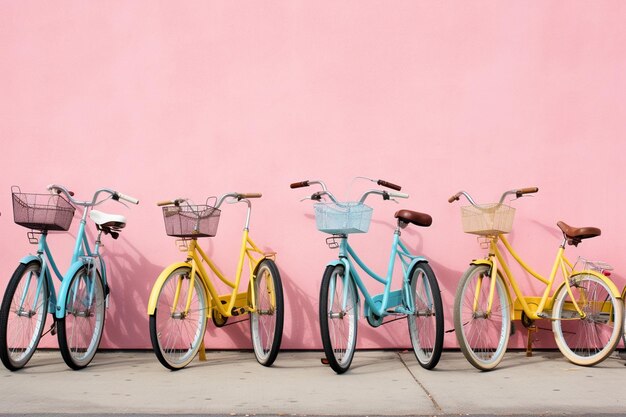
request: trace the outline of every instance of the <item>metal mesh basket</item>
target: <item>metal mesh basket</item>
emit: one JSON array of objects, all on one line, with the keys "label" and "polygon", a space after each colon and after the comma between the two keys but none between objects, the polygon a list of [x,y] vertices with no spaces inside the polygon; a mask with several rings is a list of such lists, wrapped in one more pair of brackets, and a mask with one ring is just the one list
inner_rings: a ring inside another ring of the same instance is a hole
[{"label": "metal mesh basket", "polygon": [[346,202],[344,203],[318,203],[314,205],[316,218],[316,223],[318,230],[326,233],[333,234],[367,233],[371,220],[372,212],[372,208],[359,202]]},{"label": "metal mesh basket", "polygon": [[493,203],[476,206],[467,206],[461,207],[462,224],[464,232],[467,233],[488,236],[493,236],[511,232],[515,211],[513,207],[503,204]]},{"label": "metal mesh basket", "polygon": [[31,229],[45,231],[67,231],[71,224],[74,216],[75,208],[72,204],[60,195],[54,194],[38,194],[15,192],[12,193],[14,222],[19,225]]},{"label": "metal mesh basket", "polygon": [[163,214],[165,225],[167,235],[172,236],[186,238],[211,237],[216,235],[218,225],[221,211],[209,205],[186,205],[184,206],[167,206],[163,207]]}]

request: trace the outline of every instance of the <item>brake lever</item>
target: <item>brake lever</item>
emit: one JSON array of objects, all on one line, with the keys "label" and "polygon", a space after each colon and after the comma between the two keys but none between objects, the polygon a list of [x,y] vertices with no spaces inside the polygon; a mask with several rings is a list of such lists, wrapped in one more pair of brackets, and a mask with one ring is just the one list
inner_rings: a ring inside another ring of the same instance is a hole
[{"label": "brake lever", "polygon": [[535,197],[534,195],[530,194],[522,194],[518,196],[516,193],[516,197],[508,201],[512,201],[511,202],[516,200],[519,199],[526,197]]},{"label": "brake lever", "polygon": [[311,197],[306,197],[300,200],[300,202],[302,202],[306,200],[311,200],[319,202],[324,201],[324,198],[321,192],[315,192],[315,193],[310,196]]}]

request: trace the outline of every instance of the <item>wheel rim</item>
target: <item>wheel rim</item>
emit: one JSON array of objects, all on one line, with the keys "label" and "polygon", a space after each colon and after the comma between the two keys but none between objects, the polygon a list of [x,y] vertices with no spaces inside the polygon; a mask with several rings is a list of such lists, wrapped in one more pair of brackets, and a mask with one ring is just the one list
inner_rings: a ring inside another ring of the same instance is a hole
[{"label": "wheel rim", "polygon": [[[461,299],[458,307],[460,311],[460,323],[456,323],[456,326],[461,326],[461,336],[473,363],[483,366],[494,366],[499,362],[507,347],[510,321],[510,309],[507,296],[501,280],[497,279],[491,312],[487,313],[491,277],[489,276],[487,267],[476,268],[471,277],[465,281]],[[475,300],[477,308],[473,309]]]},{"label": "wheel rim", "polygon": [[257,274],[255,281],[255,299],[256,310],[251,316],[253,331],[253,346],[258,360],[262,363],[266,362],[271,354],[274,343],[276,332],[277,319],[276,306],[276,293],[275,284],[272,273],[266,265],[262,265]]},{"label": "wheel rim", "polygon": [[65,331],[69,353],[76,364],[81,365],[88,363],[95,354],[98,347],[103,330],[105,309],[104,291],[99,277],[94,278],[82,273],[73,280],[67,293],[65,323]]},{"label": "wheel rim", "polygon": [[346,290],[347,290],[346,310],[342,310],[342,296],[344,292],[344,278],[343,271],[336,269],[331,277],[328,292],[327,315],[328,328],[334,356],[341,368],[350,364],[355,348],[356,312],[355,310],[356,302],[354,287],[349,280]]},{"label": "wheel rim", "polygon": [[590,364],[596,363],[606,357],[614,344],[619,342],[619,325],[615,322],[613,314],[614,307],[619,302],[612,294],[607,285],[601,279],[589,274],[582,274],[574,278],[575,284],[570,287],[574,298],[585,315],[584,319],[578,319],[579,315],[572,303],[572,299],[565,288],[558,295],[554,305],[554,311],[560,320],[553,320],[553,326],[558,346],[567,357],[575,360],[580,359]]},{"label": "wheel rim", "polygon": [[45,320],[47,298],[45,292],[46,288],[43,282],[39,286],[39,264],[27,268],[24,272],[13,295],[7,318],[7,349],[10,362],[17,367],[21,367],[29,360],[37,346]]},{"label": "wheel rim", "polygon": [[436,339],[436,320],[433,293],[424,270],[417,268],[411,279],[411,291],[413,295],[415,312],[407,316],[409,324],[409,331],[413,347],[417,358],[420,363],[428,363],[433,355]]},{"label": "wheel rim", "polygon": [[[185,313],[185,308],[190,287],[189,270],[179,270],[171,274],[164,283],[158,298],[156,312],[156,330],[159,349],[164,359],[171,365],[177,367],[186,365],[193,359],[201,343],[204,333],[206,310],[206,302],[202,285],[197,275],[194,280],[194,286],[189,310]],[[177,289],[180,284],[179,295],[176,298]]]}]

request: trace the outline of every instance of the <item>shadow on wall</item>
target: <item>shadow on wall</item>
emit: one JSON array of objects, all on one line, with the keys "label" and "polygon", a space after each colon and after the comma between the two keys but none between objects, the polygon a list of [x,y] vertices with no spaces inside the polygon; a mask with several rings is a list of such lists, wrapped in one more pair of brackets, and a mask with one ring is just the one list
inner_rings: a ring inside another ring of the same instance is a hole
[{"label": "shadow on wall", "polygon": [[[134,246],[125,239],[115,245],[113,250],[108,250],[104,256],[107,267],[108,282],[110,289],[109,309],[107,313],[104,333],[101,348],[132,349],[144,349],[151,348],[147,311],[148,298],[154,282],[165,265],[155,265]],[[108,247],[114,246],[110,243]]]},{"label": "shadow on wall", "polygon": [[[281,349],[321,349],[321,340],[319,337],[318,304],[318,295],[313,296],[305,292],[296,284],[296,280],[289,274],[285,274],[281,270],[281,275],[285,297],[285,324]],[[305,340],[306,333],[313,334],[313,340]],[[322,272],[319,273],[319,282],[321,283]],[[313,329],[310,333],[307,329]]]}]

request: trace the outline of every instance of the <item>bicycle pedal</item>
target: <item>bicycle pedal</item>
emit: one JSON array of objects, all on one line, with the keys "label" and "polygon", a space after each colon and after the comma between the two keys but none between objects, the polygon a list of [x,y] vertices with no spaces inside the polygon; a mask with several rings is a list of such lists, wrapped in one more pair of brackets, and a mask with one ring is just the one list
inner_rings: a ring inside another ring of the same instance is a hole
[{"label": "bicycle pedal", "polygon": [[246,311],[244,307],[234,307],[231,312],[231,315],[234,316],[238,316],[244,314]]}]

